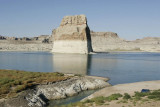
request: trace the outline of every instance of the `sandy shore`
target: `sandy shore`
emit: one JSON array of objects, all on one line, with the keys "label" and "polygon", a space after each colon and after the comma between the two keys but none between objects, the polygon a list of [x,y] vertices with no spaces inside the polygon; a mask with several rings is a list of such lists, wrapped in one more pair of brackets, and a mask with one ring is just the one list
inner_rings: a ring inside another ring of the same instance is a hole
[{"label": "sandy shore", "polygon": [[100,106],[95,105],[89,106],[87,107],[160,107],[160,101],[155,101],[141,102],[137,102],[134,106],[133,102],[129,102],[129,101],[126,103],[117,103],[117,101],[111,101],[113,102],[106,103],[103,105],[98,105]]},{"label": "sandy shore", "polygon": [[146,89],[155,90],[160,89],[160,80],[156,80],[158,81],[149,81],[139,82],[133,83],[123,84],[119,84],[117,85],[104,88],[98,91],[97,91],[86,98],[84,99],[89,99],[100,96],[104,96],[106,97],[111,95],[115,93],[119,93],[122,94],[127,93],[131,95],[133,95],[135,91],[141,91],[142,89]]},{"label": "sandy shore", "polygon": [[[143,89],[156,90],[160,89],[160,80],[156,80],[158,81],[149,81],[139,82],[133,83],[123,84],[119,84],[117,85],[104,88],[98,91],[97,91],[89,96],[87,98],[83,99],[83,101],[87,99],[96,98],[94,97],[102,96],[106,97],[116,93],[118,93],[122,94],[127,93],[131,95],[131,96],[135,94],[134,93],[135,91],[139,91],[139,92]],[[95,105],[94,107],[132,107],[130,106],[139,107],[159,107],[160,105],[160,101],[151,101],[153,100],[146,102],[142,104],[140,103],[138,104],[137,102],[137,105],[133,105],[133,103],[132,102],[124,103],[117,103],[117,101],[107,102],[109,104],[98,106]]]}]

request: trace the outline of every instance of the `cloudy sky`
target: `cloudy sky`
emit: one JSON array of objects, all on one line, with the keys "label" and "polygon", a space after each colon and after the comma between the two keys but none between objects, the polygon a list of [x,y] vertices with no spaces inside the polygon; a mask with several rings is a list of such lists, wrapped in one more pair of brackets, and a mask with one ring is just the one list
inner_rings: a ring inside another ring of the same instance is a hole
[{"label": "cloudy sky", "polygon": [[136,39],[150,36],[151,37],[160,37],[160,0],[0,0],[0,35],[22,37],[26,36],[30,37],[39,35],[44,34],[51,34],[52,30],[53,29],[58,27],[63,17],[67,15],[72,15],[85,14],[88,20],[88,24],[91,30],[102,32],[109,31],[118,33],[119,36],[128,40],[132,40]]}]

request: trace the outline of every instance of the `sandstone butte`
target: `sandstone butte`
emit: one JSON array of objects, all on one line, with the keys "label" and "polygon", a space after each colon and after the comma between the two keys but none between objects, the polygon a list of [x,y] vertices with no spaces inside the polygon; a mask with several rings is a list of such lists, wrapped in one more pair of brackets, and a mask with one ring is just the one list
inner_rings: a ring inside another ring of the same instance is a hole
[{"label": "sandstone butte", "polygon": [[87,19],[85,15],[76,15],[74,16],[65,16],[62,20],[60,26],[58,28],[53,30],[52,34],[53,38],[53,47],[52,52],[57,53],[78,53],[87,54],[91,52],[92,52],[91,38],[90,31],[90,30],[87,24]]}]

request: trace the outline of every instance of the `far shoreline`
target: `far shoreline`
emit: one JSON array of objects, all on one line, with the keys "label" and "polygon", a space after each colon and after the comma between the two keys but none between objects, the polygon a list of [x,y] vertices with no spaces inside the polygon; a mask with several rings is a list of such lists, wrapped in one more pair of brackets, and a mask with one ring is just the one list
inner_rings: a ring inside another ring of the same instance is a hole
[{"label": "far shoreline", "polygon": [[[126,52],[131,53],[160,53],[159,51],[133,51],[135,50],[131,51],[133,50],[129,51],[128,50],[124,51],[118,51],[111,50],[107,51],[95,51],[87,54],[92,54],[105,53],[121,53],[119,52],[124,53]],[[30,50],[32,51],[24,50],[0,50],[0,52],[46,52],[54,54],[80,54],[82,53],[55,53],[51,51],[46,51],[38,50],[40,51],[34,50],[36,51]],[[82,55],[83,55],[84,54],[82,54]]]}]

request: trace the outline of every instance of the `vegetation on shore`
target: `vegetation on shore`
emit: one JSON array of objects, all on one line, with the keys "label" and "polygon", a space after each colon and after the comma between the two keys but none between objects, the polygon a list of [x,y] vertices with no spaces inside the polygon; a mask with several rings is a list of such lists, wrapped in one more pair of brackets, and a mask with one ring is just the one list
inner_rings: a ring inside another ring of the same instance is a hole
[{"label": "vegetation on shore", "polygon": [[64,74],[55,72],[46,73],[42,72],[30,72],[14,70],[0,70],[0,98],[12,97],[16,95],[20,92],[28,88],[30,88],[39,84],[46,84],[50,82],[51,82],[51,83],[60,81],[65,80],[71,77],[67,76],[64,76]]},{"label": "vegetation on shore", "polygon": [[145,92],[134,92],[136,93],[132,96],[127,93],[126,93],[123,95],[119,93],[113,94],[107,97],[101,96],[86,100],[81,102],[71,103],[67,105],[61,105],[61,107],[87,107],[91,106],[90,107],[94,105],[110,105],[108,104],[112,101],[117,101],[117,104],[122,103],[126,103],[126,104],[130,102],[131,104],[132,102],[133,106],[136,106],[136,103],[137,105],[139,101],[139,104],[143,104],[145,102],[156,101],[160,101],[160,90],[153,90],[155,91]]}]

